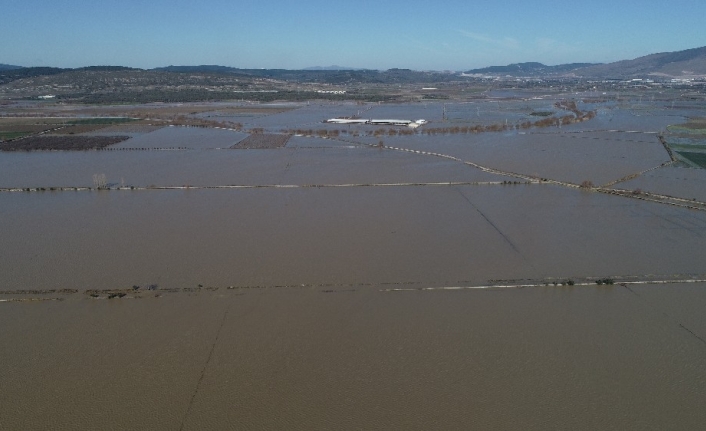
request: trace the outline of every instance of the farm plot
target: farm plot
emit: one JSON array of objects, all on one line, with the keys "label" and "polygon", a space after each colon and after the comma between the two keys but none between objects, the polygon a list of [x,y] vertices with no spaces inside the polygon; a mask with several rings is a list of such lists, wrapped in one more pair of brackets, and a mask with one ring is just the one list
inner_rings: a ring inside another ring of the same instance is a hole
[{"label": "farm plot", "polygon": [[34,136],[0,144],[0,151],[75,151],[100,149],[123,141],[130,138],[127,136]]},{"label": "farm plot", "polygon": [[233,149],[267,149],[280,148],[285,146],[291,135],[285,134],[274,134],[256,133],[249,136],[231,147]]}]

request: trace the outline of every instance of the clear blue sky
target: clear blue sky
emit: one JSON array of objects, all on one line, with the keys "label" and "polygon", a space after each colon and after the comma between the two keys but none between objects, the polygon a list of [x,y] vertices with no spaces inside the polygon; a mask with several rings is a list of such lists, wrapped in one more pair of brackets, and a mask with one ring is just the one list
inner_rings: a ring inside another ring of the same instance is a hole
[{"label": "clear blue sky", "polygon": [[0,63],[33,66],[77,67],[91,65],[119,65],[146,68],[169,65],[215,64],[245,68],[296,68],[335,65],[381,69],[396,67],[423,70],[458,70],[536,60],[551,65],[572,62],[607,62],[638,57],[647,54],[706,46],[706,0],[611,0],[576,1],[516,0],[483,2],[454,0],[439,3],[413,0],[367,1],[204,0],[200,2],[180,0],[0,0]]}]

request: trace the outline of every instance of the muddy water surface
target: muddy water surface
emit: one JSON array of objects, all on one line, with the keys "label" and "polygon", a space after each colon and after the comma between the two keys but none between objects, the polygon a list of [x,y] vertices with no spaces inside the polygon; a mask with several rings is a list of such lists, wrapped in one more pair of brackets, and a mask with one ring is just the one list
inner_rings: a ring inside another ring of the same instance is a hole
[{"label": "muddy water surface", "polygon": [[663,194],[689,199],[694,199],[706,201],[706,170],[702,169],[669,167],[665,167],[647,173],[629,181],[617,184],[616,187],[631,189],[639,189],[648,192]]},{"label": "muddy water surface", "polygon": [[485,173],[452,160],[382,150],[316,138],[297,138],[298,146],[266,150],[134,151],[93,151],[69,153],[63,152],[21,152],[0,154],[0,187],[93,187],[93,174],[105,174],[108,183],[114,186],[210,186],[233,185],[376,183],[383,182],[501,181],[505,178]]},{"label": "muddy water surface", "polygon": [[701,273],[706,264],[706,213],[596,193],[577,191],[549,185],[427,186],[162,191],[158,190],[86,192],[4,193],[0,195],[4,247],[0,251],[0,287],[11,289],[126,287],[147,282],[172,287],[246,285],[284,285],[306,283],[357,283],[414,282],[432,286],[469,280],[480,284],[490,279],[690,273]]},{"label": "muddy water surface", "polygon": [[[553,130],[551,135],[487,134],[382,138],[398,150],[369,148],[349,141],[377,144],[378,136],[337,140],[294,137],[287,147],[275,150],[214,150],[240,136],[231,132],[173,128],[139,135],[146,147],[187,146],[189,151],[135,151],[0,153],[0,187],[92,186],[92,175],[104,173],[111,185],[289,185],[284,188],[0,192],[0,405],[0,429],[517,429],[538,430],[555,429],[698,429],[706,420],[706,329],[704,284],[552,286],[552,281],[613,277],[619,280],[697,279],[706,269],[706,212],[550,184],[502,185],[498,181],[518,179],[486,172],[455,160],[401,150],[434,151],[484,165],[563,181],[603,183],[656,166],[669,159],[654,135]],[[355,104],[309,106],[252,120],[270,130],[311,125],[322,119],[362,109]],[[680,197],[696,193],[697,174],[665,167],[635,181]],[[446,290],[437,288],[525,283],[541,287]],[[640,119],[622,125],[652,132],[658,123]],[[382,105],[377,114],[405,118]],[[126,296],[110,299],[106,289],[120,289]],[[423,115],[419,104],[402,113]],[[468,184],[429,185],[451,181]]]},{"label": "muddy water surface", "polygon": [[[701,324],[688,329],[697,331],[704,327],[702,315],[673,312],[703,299],[704,284],[685,289],[682,285],[631,291],[621,287],[590,287],[444,292],[382,292],[376,287],[328,292],[317,289],[249,291],[243,294],[224,291],[120,301],[71,300],[61,303],[3,304],[1,342],[14,348],[0,350],[4,429],[202,429],[206,428],[279,429],[543,429],[697,429],[706,418],[702,405],[706,403],[704,343],[680,325]],[[665,307],[655,295],[669,299]]]},{"label": "muddy water surface", "polygon": [[509,132],[505,133],[459,134],[455,135],[418,135],[410,137],[384,137],[385,145],[446,154],[487,167],[578,184],[587,180],[599,185],[671,161],[656,135],[616,133],[568,133],[560,134],[536,132],[530,133]]}]

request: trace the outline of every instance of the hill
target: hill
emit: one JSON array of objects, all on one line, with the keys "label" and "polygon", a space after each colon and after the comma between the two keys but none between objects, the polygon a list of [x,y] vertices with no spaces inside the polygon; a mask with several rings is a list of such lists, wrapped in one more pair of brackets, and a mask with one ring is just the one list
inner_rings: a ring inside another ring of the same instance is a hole
[{"label": "hill", "polygon": [[19,79],[41,76],[55,75],[67,71],[65,69],[50,67],[29,67],[27,68],[21,68],[0,70],[0,85],[6,84]]},{"label": "hill", "polygon": [[365,69],[340,66],[336,65],[332,65],[330,66],[318,66],[308,67],[301,70],[305,70],[310,71],[315,70],[339,71],[342,70],[363,70]]},{"label": "hill", "polygon": [[317,87],[293,84],[284,80],[271,79],[268,75],[274,76],[292,74],[299,77],[298,71],[259,71],[260,75],[250,75],[243,73],[209,73],[197,71],[199,67],[178,67],[182,72],[137,69],[109,66],[99,66],[74,69],[42,68],[31,68],[0,72],[0,99],[35,99],[41,96],[52,95],[56,98],[51,100],[85,103],[127,103],[207,101],[244,99],[261,101],[284,100],[309,100],[319,98],[376,101],[387,100],[388,96],[350,91],[345,95],[316,93]]},{"label": "hill", "polygon": [[537,62],[513,63],[506,66],[494,66],[478,69],[470,70],[464,73],[470,74],[493,75],[528,76],[541,76],[567,74],[589,66],[595,65],[591,63],[575,63],[552,66],[548,66]]},{"label": "hill", "polygon": [[0,62],[0,71],[7,70],[21,69],[23,67],[21,66],[17,66],[5,64],[1,64]]},{"label": "hill", "polygon": [[[259,91],[273,89],[276,85],[266,80],[255,83],[253,79],[245,79],[218,74],[190,74],[153,71],[111,66],[98,66],[74,69],[40,68],[29,68],[3,72],[7,75],[4,84],[0,86],[0,96],[31,98],[48,94],[56,95],[58,99],[67,99],[88,102],[124,102],[210,100],[222,98],[222,94],[227,93],[232,97],[235,91]],[[0,72],[0,80],[4,76]]]},{"label": "hill", "polygon": [[576,73],[582,77],[602,78],[642,78],[651,76],[674,77],[693,77],[706,76],[706,47],[702,47],[680,51],[653,54],[630,60],[626,60],[583,68]]},{"label": "hill", "polygon": [[239,74],[240,69],[225,66],[213,65],[184,66],[178,66],[170,65],[170,66],[154,68],[152,71],[181,73],[205,73],[228,74]]},{"label": "hill", "polygon": [[391,69],[383,71],[364,69],[337,69],[333,70],[317,69],[292,70],[288,69],[242,69],[222,66],[208,65],[200,66],[171,66],[152,69],[156,71],[183,73],[213,73],[272,79],[276,80],[301,83],[334,84],[340,85],[357,83],[380,84],[424,83],[447,82],[461,79],[457,74],[437,72],[414,71],[409,69]]},{"label": "hill", "polygon": [[469,74],[500,76],[527,77],[578,77],[598,79],[621,79],[655,77],[675,78],[698,77],[706,77],[706,47],[678,51],[653,54],[630,60],[624,60],[605,64],[575,63],[550,66],[535,62],[517,63],[504,66],[494,66],[470,70],[464,73]]}]

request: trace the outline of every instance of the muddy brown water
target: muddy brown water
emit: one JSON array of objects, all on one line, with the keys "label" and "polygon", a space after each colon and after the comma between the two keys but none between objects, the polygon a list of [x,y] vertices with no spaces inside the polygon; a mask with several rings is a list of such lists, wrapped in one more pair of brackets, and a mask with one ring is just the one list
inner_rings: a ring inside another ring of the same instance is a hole
[{"label": "muddy brown water", "polygon": [[3,246],[0,256],[0,286],[6,289],[112,288],[154,283],[170,287],[246,285],[263,286],[317,283],[359,283],[416,282],[431,286],[464,281],[483,283],[490,279],[516,278],[701,273],[706,265],[706,213],[624,198],[545,185],[519,185],[515,186],[449,186],[210,190],[7,193],[0,194],[0,216],[3,220]]},{"label": "muddy brown water", "polygon": [[647,173],[629,181],[617,184],[616,187],[624,188],[633,190],[638,189],[643,191],[668,195],[688,199],[694,199],[702,201],[706,201],[706,170],[700,169],[681,167],[665,167]]},{"label": "muddy brown water", "polygon": [[175,127],[164,127],[154,131],[134,137],[115,146],[112,148],[173,148],[184,147],[192,149],[228,148],[248,136],[246,133],[220,129],[210,129],[194,127],[173,126]]},{"label": "muddy brown water", "polygon": [[[706,284],[556,286],[479,290],[414,290],[424,288],[487,285],[491,280],[600,277],[693,278],[706,272],[706,212],[553,185],[479,185],[473,184],[179,190],[0,192],[0,212],[0,429],[499,429],[640,429],[698,429],[706,420],[706,317]],[[295,136],[285,148],[274,150],[212,150],[206,134],[199,150],[0,154],[0,187],[90,186],[93,173],[105,173],[109,181],[141,185],[308,184],[480,182],[510,179],[442,158]],[[594,171],[602,182],[664,162],[666,152],[647,135],[595,133],[592,139],[498,134],[384,139],[402,148],[443,152],[473,162],[574,181]],[[664,168],[642,179],[657,190],[694,191],[701,174]],[[157,283],[158,290],[119,299],[94,299],[84,293],[90,289],[126,289]],[[319,105],[290,118],[292,124],[325,110]],[[73,294],[15,293],[76,288]],[[188,142],[175,128],[165,133]],[[217,133],[227,143],[235,136]],[[47,301],[9,302],[16,298]]]},{"label": "muddy brown water", "polygon": [[267,150],[238,150],[234,149],[191,151],[112,151],[64,152],[21,152],[0,154],[0,187],[93,187],[93,174],[105,174],[109,184],[131,186],[197,186],[285,184],[332,184],[394,182],[502,181],[507,178],[485,173],[452,160],[367,148],[358,148],[351,144],[312,138],[295,138],[298,146]]},{"label": "muddy brown water", "polygon": [[326,293],[316,289],[251,291],[242,295],[220,292],[119,301],[69,300],[62,303],[2,304],[0,344],[13,347],[0,350],[4,429],[303,429],[441,429],[478,430],[527,429],[626,430],[699,429],[704,420],[706,362],[703,342],[679,325],[692,325],[695,317],[704,329],[702,314],[693,314],[694,298],[704,305],[704,285],[643,288],[635,294],[620,286],[441,292],[381,292],[374,288]]},{"label": "muddy brown water", "polygon": [[533,133],[495,133],[444,135],[417,135],[409,137],[383,137],[385,145],[446,154],[487,167],[543,178],[547,178],[579,184],[587,180],[599,185],[671,161],[656,135],[616,133],[572,133],[558,134],[537,132]]}]

